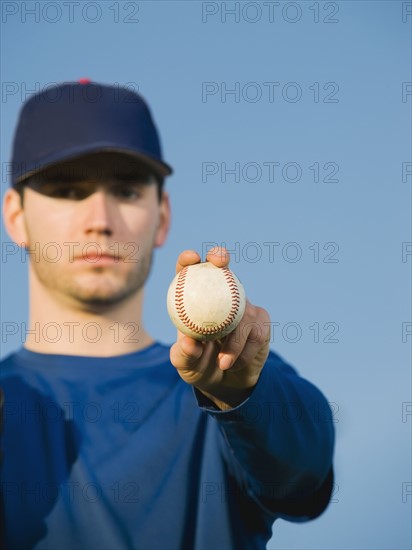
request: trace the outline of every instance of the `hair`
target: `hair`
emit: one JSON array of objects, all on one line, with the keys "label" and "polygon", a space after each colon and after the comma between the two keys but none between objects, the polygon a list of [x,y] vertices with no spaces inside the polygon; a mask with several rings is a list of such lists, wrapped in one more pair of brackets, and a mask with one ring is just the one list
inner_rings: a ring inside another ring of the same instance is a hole
[{"label": "hair", "polygon": [[160,203],[160,199],[161,200],[164,188],[164,184],[165,180],[159,176],[155,176],[156,181],[158,190],[158,198]]},{"label": "hair", "polygon": [[19,183],[15,185],[14,188],[19,195],[20,199],[21,207],[24,208],[24,195],[25,183]]}]

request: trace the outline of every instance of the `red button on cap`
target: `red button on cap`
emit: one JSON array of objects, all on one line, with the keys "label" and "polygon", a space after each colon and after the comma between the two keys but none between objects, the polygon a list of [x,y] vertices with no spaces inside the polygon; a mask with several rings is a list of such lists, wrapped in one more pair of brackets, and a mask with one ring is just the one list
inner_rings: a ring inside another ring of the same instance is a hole
[{"label": "red button on cap", "polygon": [[88,78],[81,78],[77,81],[81,84],[87,84],[91,82],[92,81]]}]

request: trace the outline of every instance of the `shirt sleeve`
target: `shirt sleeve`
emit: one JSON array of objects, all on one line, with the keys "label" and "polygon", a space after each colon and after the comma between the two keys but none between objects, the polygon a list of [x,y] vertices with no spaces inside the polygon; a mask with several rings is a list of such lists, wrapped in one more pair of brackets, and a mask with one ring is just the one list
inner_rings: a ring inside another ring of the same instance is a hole
[{"label": "shirt sleeve", "polygon": [[270,352],[257,384],[248,398],[238,406],[227,411],[221,411],[215,404],[195,388],[194,392],[199,407],[216,420],[226,442],[223,452],[230,472],[236,479],[238,484],[267,512],[290,521],[307,521],[320,515],[328,505],[333,490],[333,466],[334,432],[332,411],[323,394],[312,384],[300,376],[274,352]]}]

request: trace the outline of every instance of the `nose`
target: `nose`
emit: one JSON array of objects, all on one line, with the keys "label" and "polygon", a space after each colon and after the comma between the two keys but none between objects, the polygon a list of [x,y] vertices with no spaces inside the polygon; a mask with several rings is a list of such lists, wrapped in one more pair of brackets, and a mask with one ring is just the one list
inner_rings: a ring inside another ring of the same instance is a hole
[{"label": "nose", "polygon": [[86,234],[112,235],[113,231],[114,217],[113,206],[111,198],[104,190],[100,189],[93,193],[82,202],[84,221],[84,227]]}]

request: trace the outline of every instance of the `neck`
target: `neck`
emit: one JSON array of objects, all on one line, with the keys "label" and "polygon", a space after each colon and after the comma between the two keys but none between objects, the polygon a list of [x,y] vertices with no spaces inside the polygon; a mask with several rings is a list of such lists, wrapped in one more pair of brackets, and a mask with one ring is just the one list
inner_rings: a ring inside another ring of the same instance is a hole
[{"label": "neck", "polygon": [[26,337],[25,346],[29,350],[41,353],[102,357],[109,357],[138,351],[152,344],[153,340],[145,330],[142,323],[143,289],[127,299],[122,303],[92,311],[79,304],[70,301],[66,301],[57,296],[46,291],[38,281],[31,279],[30,284],[31,291],[29,323]]}]

